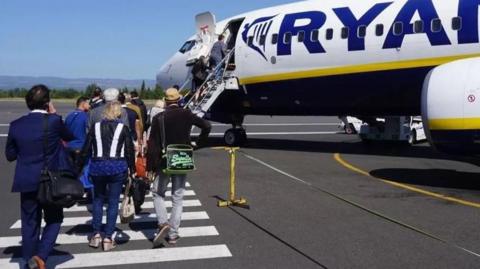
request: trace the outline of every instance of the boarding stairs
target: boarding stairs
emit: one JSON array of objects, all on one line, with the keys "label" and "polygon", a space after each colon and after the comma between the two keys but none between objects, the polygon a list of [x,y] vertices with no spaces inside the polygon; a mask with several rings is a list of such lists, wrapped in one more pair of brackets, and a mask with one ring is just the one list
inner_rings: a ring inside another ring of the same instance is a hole
[{"label": "boarding stairs", "polygon": [[[196,94],[200,94],[197,99],[193,95],[184,107],[191,110],[194,114],[202,118],[203,118],[208,111],[215,102],[219,96],[223,93],[226,87],[226,79],[232,77],[228,70],[228,64],[231,58],[234,54],[234,49],[232,49],[218,65],[210,72],[205,81],[197,90]],[[221,74],[217,80],[217,73]]]}]

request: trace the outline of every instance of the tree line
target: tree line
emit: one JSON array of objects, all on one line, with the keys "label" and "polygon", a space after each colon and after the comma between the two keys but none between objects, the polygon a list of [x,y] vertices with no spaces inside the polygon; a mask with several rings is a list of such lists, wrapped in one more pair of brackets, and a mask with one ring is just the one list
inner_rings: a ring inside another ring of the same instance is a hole
[{"label": "tree line", "polygon": [[[81,91],[70,88],[64,89],[51,89],[51,98],[56,99],[75,99],[82,96],[91,97],[94,90],[97,88],[97,84],[89,84],[85,90]],[[160,99],[164,97],[164,92],[161,87],[157,86],[153,89],[145,86],[144,80],[139,88],[133,88],[133,89],[125,87],[120,89],[121,92],[126,92],[137,91],[141,99]],[[0,98],[24,98],[27,93],[29,89],[23,88],[16,88],[7,90],[0,89]]]}]

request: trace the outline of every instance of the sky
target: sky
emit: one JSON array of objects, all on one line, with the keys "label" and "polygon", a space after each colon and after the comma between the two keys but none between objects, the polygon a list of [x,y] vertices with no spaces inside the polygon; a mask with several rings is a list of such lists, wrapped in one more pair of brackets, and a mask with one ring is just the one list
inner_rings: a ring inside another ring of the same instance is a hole
[{"label": "sky", "polygon": [[196,14],[209,10],[215,14],[218,21],[244,12],[285,3],[295,2],[295,0],[177,0],[61,0],[0,0],[0,75],[29,76],[50,76],[70,78],[110,78],[133,79],[155,79],[155,74],[164,62],[179,49],[186,39],[195,33],[194,18]]}]

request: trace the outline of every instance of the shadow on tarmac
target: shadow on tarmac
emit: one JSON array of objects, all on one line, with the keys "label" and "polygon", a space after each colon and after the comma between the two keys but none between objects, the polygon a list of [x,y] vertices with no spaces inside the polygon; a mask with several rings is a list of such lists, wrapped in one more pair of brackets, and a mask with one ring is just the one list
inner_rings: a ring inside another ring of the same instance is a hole
[{"label": "shadow on tarmac", "polygon": [[401,183],[434,187],[454,189],[476,190],[480,190],[480,173],[459,172],[459,171],[440,169],[378,169],[370,172],[371,175],[376,178],[385,179]]},{"label": "shadow on tarmac", "polygon": [[[310,141],[306,140],[280,139],[254,138],[249,138],[247,144],[241,148],[248,149],[283,150],[284,151],[313,152],[365,155],[371,155],[395,157],[417,158],[434,159],[452,160],[469,163],[478,166],[480,165],[480,160],[470,157],[448,155],[437,151],[429,146],[411,146],[405,143],[373,143],[367,144],[355,141],[347,142]],[[209,138],[208,147],[219,146],[224,146],[223,138]]]}]

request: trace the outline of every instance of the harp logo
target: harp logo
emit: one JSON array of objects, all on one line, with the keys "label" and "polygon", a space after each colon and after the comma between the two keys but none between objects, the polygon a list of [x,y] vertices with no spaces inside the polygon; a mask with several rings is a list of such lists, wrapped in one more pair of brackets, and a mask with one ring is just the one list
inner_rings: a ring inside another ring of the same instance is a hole
[{"label": "harp logo", "polygon": [[277,16],[264,17],[259,18],[251,23],[246,24],[242,33],[242,38],[245,43],[251,48],[257,52],[267,61],[266,52],[266,40],[269,34],[269,32],[273,23],[273,19]]}]

